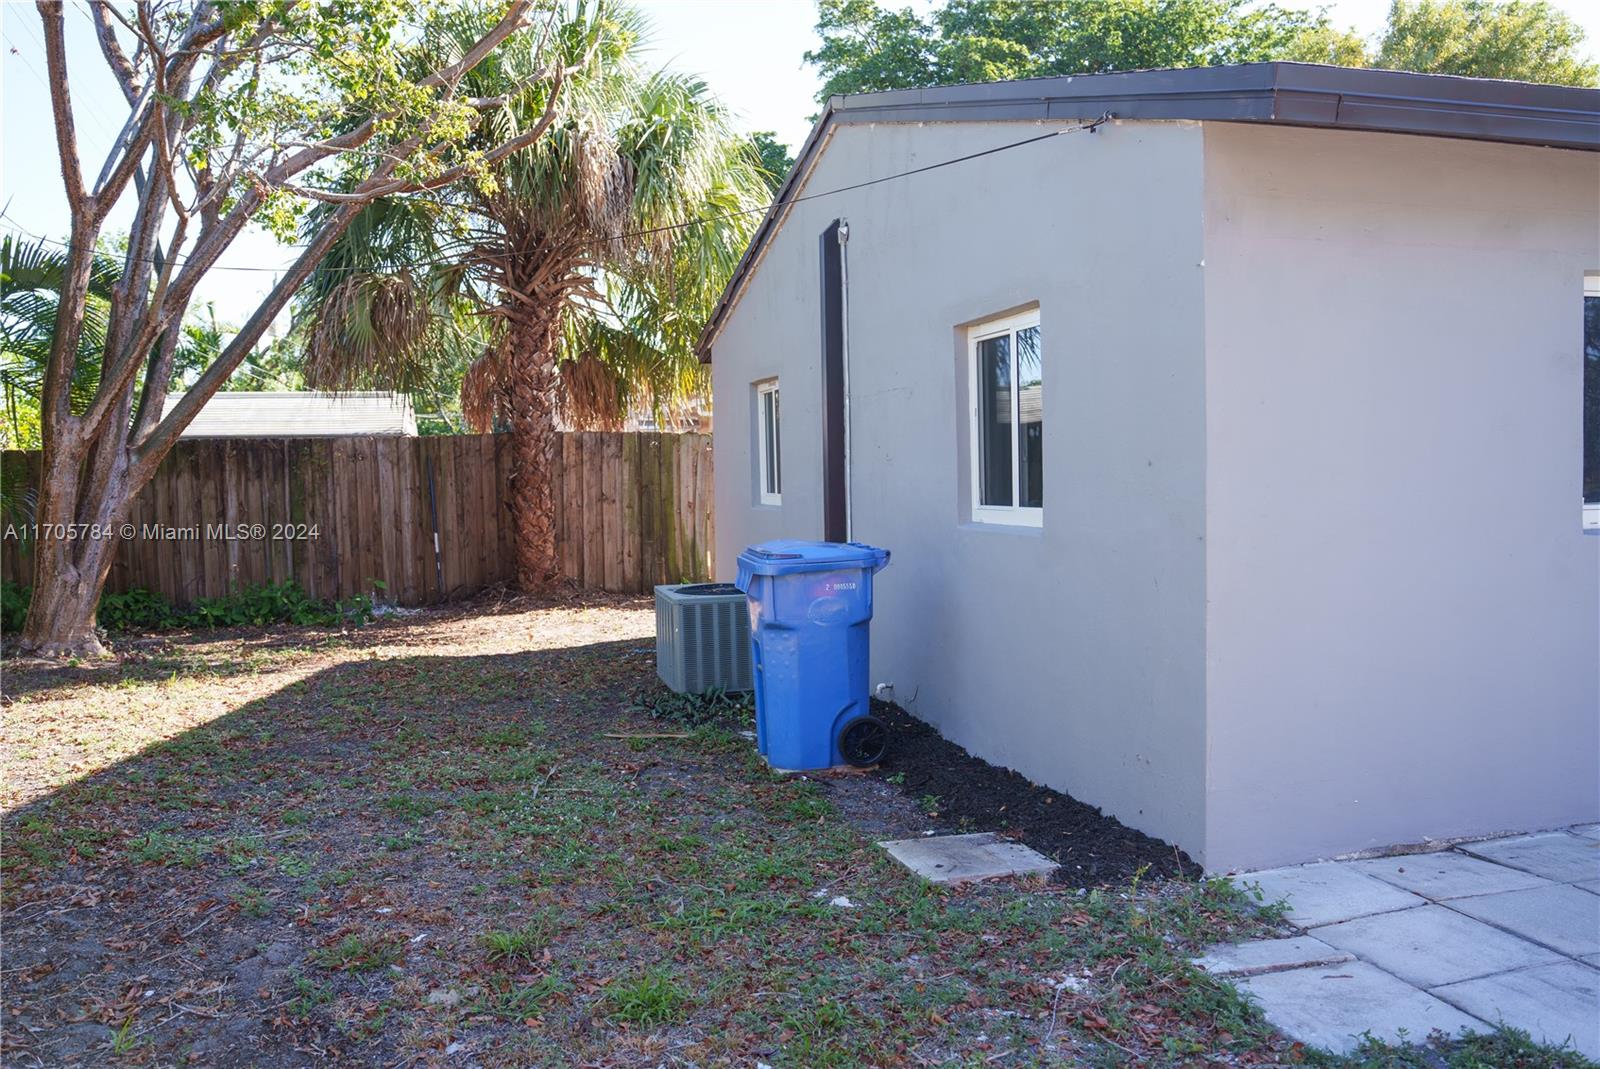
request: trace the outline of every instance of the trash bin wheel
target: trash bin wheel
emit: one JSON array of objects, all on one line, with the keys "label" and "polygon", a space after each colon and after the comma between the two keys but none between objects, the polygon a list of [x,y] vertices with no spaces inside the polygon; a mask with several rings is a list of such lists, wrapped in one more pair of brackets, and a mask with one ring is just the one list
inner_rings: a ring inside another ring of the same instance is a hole
[{"label": "trash bin wheel", "polygon": [[856,718],[846,723],[839,733],[838,746],[841,755],[848,764],[857,767],[868,767],[880,763],[886,751],[888,738],[888,729],[882,721],[875,717],[869,715]]}]

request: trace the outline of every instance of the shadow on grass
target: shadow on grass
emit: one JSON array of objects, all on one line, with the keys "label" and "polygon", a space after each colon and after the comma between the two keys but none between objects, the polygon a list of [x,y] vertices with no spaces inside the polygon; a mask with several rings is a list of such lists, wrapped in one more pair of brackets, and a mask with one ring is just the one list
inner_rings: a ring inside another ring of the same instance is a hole
[{"label": "shadow on grass", "polygon": [[[204,1064],[303,1064],[305,1053],[360,1047],[373,1062],[402,1058],[403,1030],[382,1025],[393,1006],[420,998],[407,959],[431,958],[440,940],[396,938],[400,918],[423,933],[449,927],[466,895],[497,901],[528,874],[528,844],[573,830],[594,807],[578,795],[558,796],[557,773],[591,779],[618,746],[602,734],[633,719],[632,696],[649,679],[635,639],[525,652],[462,656],[356,657],[325,668],[72,781],[4,816],[5,974],[0,1061],[15,1065],[71,1063],[138,1051],[165,1057],[182,1052]],[[141,731],[131,709],[120,725],[104,726],[131,688],[151,688],[144,700],[184,703],[184,693],[162,697],[160,684],[178,668],[218,682],[244,671],[245,649],[216,664],[188,649],[216,636],[200,634],[163,643],[153,655],[120,665],[7,672],[6,687],[10,717],[26,716],[54,691],[65,692],[83,723],[37,724],[38,731]],[[543,787],[547,807],[522,814],[514,832],[498,817]],[[249,643],[291,653],[335,635]]]}]

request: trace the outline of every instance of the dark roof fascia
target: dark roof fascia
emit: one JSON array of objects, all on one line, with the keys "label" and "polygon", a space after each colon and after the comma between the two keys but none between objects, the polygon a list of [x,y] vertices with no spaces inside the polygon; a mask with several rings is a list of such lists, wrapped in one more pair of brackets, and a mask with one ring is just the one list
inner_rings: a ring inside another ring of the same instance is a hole
[{"label": "dark roof fascia", "polygon": [[1263,122],[1462,138],[1600,151],[1600,90],[1472,78],[1308,64],[1271,62],[1233,66],[1063,77],[867,94],[840,99],[832,112],[837,122],[1052,120],[1091,117],[1110,110],[1116,118]]},{"label": "dark roof fascia", "polygon": [[1091,118],[1108,113],[1121,120],[1186,120],[1260,123],[1447,137],[1600,152],[1600,90],[1507,81],[1299,63],[1267,62],[1231,66],[1070,76],[889,91],[832,98],[801,149],[796,162],[735,271],[695,349],[703,360],[709,360],[711,345],[749,270],[780,222],[794,192],[808,173],[831,125],[886,122],[1052,121]]}]

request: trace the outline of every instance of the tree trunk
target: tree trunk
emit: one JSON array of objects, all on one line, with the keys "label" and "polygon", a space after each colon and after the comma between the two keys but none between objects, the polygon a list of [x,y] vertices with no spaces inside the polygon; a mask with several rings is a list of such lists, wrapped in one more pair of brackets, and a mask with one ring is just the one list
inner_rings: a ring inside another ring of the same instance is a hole
[{"label": "tree trunk", "polygon": [[561,574],[557,549],[552,485],[558,442],[555,407],[555,318],[520,310],[509,322],[501,353],[501,384],[508,401],[512,451],[515,463],[510,484],[510,506],[516,534],[515,546],[518,587],[530,593],[546,592],[558,582]]},{"label": "tree trunk", "polygon": [[[22,651],[42,657],[95,659],[109,656],[95,631],[98,602],[120,535],[112,519],[86,521],[78,516],[81,495],[80,470],[71,462],[77,451],[64,449],[65,456],[44,471],[35,518],[39,528],[34,544],[34,563],[30,605],[19,643]],[[125,488],[119,477],[111,487],[105,517],[124,517],[128,513]]]}]

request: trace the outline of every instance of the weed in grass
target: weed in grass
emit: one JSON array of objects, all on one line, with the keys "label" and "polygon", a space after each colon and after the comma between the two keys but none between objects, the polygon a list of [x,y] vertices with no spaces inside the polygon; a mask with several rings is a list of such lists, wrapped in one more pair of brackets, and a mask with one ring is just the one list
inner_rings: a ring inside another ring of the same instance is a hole
[{"label": "weed in grass", "polygon": [[408,822],[417,823],[437,810],[437,802],[430,798],[397,792],[384,799],[383,806],[392,814]]},{"label": "weed in grass", "polygon": [[259,835],[247,835],[228,840],[223,846],[223,851],[229,866],[236,874],[241,874],[250,868],[265,850],[265,839]]},{"label": "weed in grass", "polygon": [[791,801],[785,806],[784,813],[793,820],[804,822],[812,822],[833,814],[833,805],[826,799],[808,795]]},{"label": "weed in grass", "polygon": [[696,835],[673,836],[658,834],[653,837],[652,844],[656,850],[671,854],[692,853],[704,850],[708,844],[706,840]]},{"label": "weed in grass", "polygon": [[490,1011],[507,1019],[526,1019],[535,1015],[550,998],[564,992],[568,986],[565,978],[558,973],[552,972],[542,976],[530,983],[512,985],[495,998]]},{"label": "weed in grass", "polygon": [[409,830],[399,836],[384,836],[380,843],[386,851],[395,852],[402,852],[410,850],[422,844],[423,836]]},{"label": "weed in grass", "polygon": [[930,816],[937,816],[941,805],[940,799],[935,795],[930,793],[922,795],[918,800],[918,805],[924,813]]},{"label": "weed in grass", "polygon": [[485,948],[487,960],[495,963],[532,960],[551,943],[556,930],[553,917],[548,914],[543,914],[514,929],[488,931],[480,937],[480,943]]},{"label": "weed in grass", "polygon": [[1564,1043],[1559,1047],[1535,1043],[1526,1031],[1502,1026],[1497,1032],[1463,1035],[1452,1039],[1436,1033],[1427,1045],[1408,1045],[1392,1044],[1367,1037],[1356,1051],[1341,1059],[1313,1052],[1309,1059],[1310,1064],[1345,1069],[1541,1069],[1593,1069],[1597,1064]]},{"label": "weed in grass", "polygon": [[124,1055],[132,1053],[137,1047],[139,1043],[138,1037],[132,1032],[134,1018],[129,1016],[112,1036],[111,1052],[116,1055]]},{"label": "weed in grass", "polygon": [[379,969],[398,962],[402,955],[402,949],[397,936],[359,933],[349,933],[335,943],[315,950],[312,954],[312,960],[326,968],[340,971],[361,972]]},{"label": "weed in grass", "polygon": [[272,909],[270,900],[265,892],[257,888],[246,887],[235,891],[233,895],[233,902],[240,913],[245,916],[255,918],[262,918],[269,915]]},{"label": "weed in grass", "polygon": [[297,878],[306,876],[311,870],[311,862],[306,858],[296,855],[283,855],[278,860],[277,867],[279,872],[286,876]]},{"label": "weed in grass", "polygon": [[729,692],[717,689],[698,695],[678,694],[660,686],[654,686],[636,702],[635,708],[655,718],[691,726],[721,723],[744,725],[753,721],[754,715],[753,695],[747,692]]},{"label": "weed in grass", "polygon": [[689,998],[678,984],[664,970],[654,970],[629,979],[616,981],[607,989],[607,997],[612,1007],[611,1016],[615,1019],[648,1026],[667,1024],[679,1018],[689,1004]]},{"label": "weed in grass", "polygon": [[315,1009],[331,1002],[334,996],[332,987],[325,983],[318,982],[297,973],[291,976],[296,993],[295,997],[289,1001],[285,1008],[292,1019],[303,1021],[309,1018]]},{"label": "weed in grass", "polygon": [[511,748],[523,746],[532,738],[526,729],[518,725],[510,725],[487,730],[479,736],[479,743],[484,746],[498,748]]},{"label": "weed in grass", "polygon": [[290,809],[282,812],[279,816],[280,823],[286,827],[306,825],[310,819],[310,814],[304,810]]},{"label": "weed in grass", "polygon": [[142,863],[193,868],[200,864],[203,852],[200,844],[185,840],[164,831],[154,830],[130,840],[128,854],[131,860]]}]

